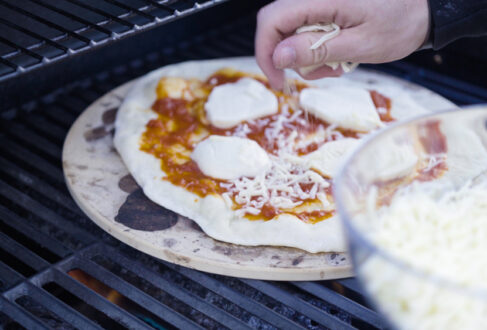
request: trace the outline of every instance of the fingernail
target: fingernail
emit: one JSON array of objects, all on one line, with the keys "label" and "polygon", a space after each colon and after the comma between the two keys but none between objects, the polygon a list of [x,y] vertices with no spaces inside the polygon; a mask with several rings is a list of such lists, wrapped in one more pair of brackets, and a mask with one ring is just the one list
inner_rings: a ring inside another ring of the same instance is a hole
[{"label": "fingernail", "polygon": [[280,69],[289,68],[293,66],[296,60],[296,51],[291,47],[284,47],[279,51],[278,56],[276,63],[275,63],[277,68]]}]

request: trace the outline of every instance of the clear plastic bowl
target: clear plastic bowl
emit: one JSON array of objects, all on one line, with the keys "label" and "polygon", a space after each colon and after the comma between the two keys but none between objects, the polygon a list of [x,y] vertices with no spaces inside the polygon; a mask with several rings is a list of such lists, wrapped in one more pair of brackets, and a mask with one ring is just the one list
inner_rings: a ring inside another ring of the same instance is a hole
[{"label": "clear plastic bowl", "polygon": [[[470,255],[469,249],[465,249],[464,256],[468,261],[465,273],[475,269],[481,276],[472,275],[481,280],[472,284],[458,279],[465,277],[463,271],[456,274],[447,271],[461,264],[452,259],[454,264],[431,262],[431,269],[413,261],[433,249],[423,249],[412,259],[406,258],[398,252],[400,248],[387,248],[377,241],[379,212],[391,199],[383,196],[392,196],[407,186],[429,184],[434,180],[420,183],[416,176],[418,169],[411,171],[411,151],[416,156],[416,168],[421,168],[418,162],[422,162],[422,172],[433,174],[427,165],[437,167],[436,179],[451,184],[452,189],[457,189],[469,182],[485,182],[487,175],[487,106],[475,106],[464,109],[437,113],[395,124],[370,137],[349,157],[336,180],[334,190],[338,211],[341,217],[349,243],[349,250],[354,263],[355,271],[371,302],[389,321],[392,328],[403,329],[487,329],[487,269],[478,267],[487,261],[487,251],[483,254]],[[442,134],[446,142],[446,156],[442,154],[441,138]],[[405,221],[394,225],[402,232]],[[438,156],[448,169],[437,164]],[[487,227],[487,214],[480,217]],[[394,176],[402,176],[400,180]]]}]

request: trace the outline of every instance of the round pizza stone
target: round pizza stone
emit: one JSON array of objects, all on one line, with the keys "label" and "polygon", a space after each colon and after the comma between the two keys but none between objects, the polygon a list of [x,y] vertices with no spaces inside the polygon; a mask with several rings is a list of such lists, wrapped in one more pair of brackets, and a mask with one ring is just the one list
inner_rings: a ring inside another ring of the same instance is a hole
[{"label": "round pizza stone", "polygon": [[[131,176],[113,146],[113,125],[117,110],[130,87],[135,82],[131,81],[108,93],[90,105],[76,121],[68,133],[63,150],[63,168],[68,187],[74,199],[87,216],[104,230],[121,241],[141,251],[163,260],[198,270],[224,275],[265,280],[287,280],[291,281],[335,279],[353,276],[351,261],[348,255],[343,253],[309,253],[295,248],[262,246],[241,246],[215,240],[206,235],[193,221],[155,204],[148,199]],[[444,110],[454,107],[452,103],[440,96],[424,88],[399,79],[375,72],[359,69],[346,77],[371,87],[394,85],[406,92],[419,104],[432,111]],[[240,59],[232,59],[227,61],[235,61]]]}]

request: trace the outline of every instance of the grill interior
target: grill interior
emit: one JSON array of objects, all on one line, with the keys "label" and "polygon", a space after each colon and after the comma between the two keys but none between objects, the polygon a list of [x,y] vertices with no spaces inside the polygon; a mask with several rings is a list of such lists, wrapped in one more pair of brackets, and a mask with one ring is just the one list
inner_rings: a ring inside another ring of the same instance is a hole
[{"label": "grill interior", "polygon": [[241,1],[215,0],[28,0],[21,1],[9,0],[0,0],[0,111],[17,106],[42,96],[56,88],[106,70],[108,62],[111,66],[126,64],[129,59],[140,58],[157,49],[161,50],[180,42],[188,36],[194,36],[211,28],[224,26],[251,9],[263,5],[267,0]]},{"label": "grill interior", "polygon": [[[385,323],[367,304],[359,284],[353,279],[313,282],[271,282],[233,278],[204,273],[166,263],[139,252],[117,241],[94,225],[77,207],[67,191],[61,168],[61,152],[64,138],[71,124],[88,105],[103,94],[125,82],[163,65],[186,60],[248,55],[253,53],[254,12],[218,28],[201,31],[159,51],[151,52],[140,58],[72,82],[25,105],[4,113],[1,121],[0,146],[0,326],[9,329],[20,328],[213,328],[245,328],[372,329],[385,327]],[[459,104],[481,103],[487,100],[486,89],[402,61],[373,68],[407,79],[432,89]],[[118,20],[132,24],[127,33],[135,33],[133,26],[158,11],[165,12],[167,6],[189,5],[194,11],[200,8],[192,2],[133,1],[123,1],[138,10],[130,9],[109,19],[84,24],[76,33],[81,39],[65,31],[54,39],[58,45],[68,40],[80,41],[79,53],[83,51],[83,38],[91,39],[105,34],[107,39],[96,39],[95,43],[112,38],[126,26]],[[0,37],[3,68],[19,73],[26,63],[19,60],[30,52],[49,49],[50,42],[23,45],[24,49],[3,52],[9,45]],[[5,0],[0,0],[1,7],[14,6]],[[117,5],[122,1],[106,0],[107,5]],[[152,3],[146,7],[136,7],[140,2]],[[67,4],[82,3],[74,0],[68,0]],[[42,0],[36,0],[32,3],[49,3]],[[51,47],[54,55],[58,51],[56,47]],[[82,1],[87,6],[94,1]],[[104,33],[105,28],[115,33]]]},{"label": "grill interior", "polygon": [[0,65],[0,77],[6,79],[13,74],[31,70],[50,62],[61,60],[66,57],[75,55],[101,46],[112,41],[162,25],[176,19],[205,9],[225,0],[181,0],[177,1],[173,0],[160,1],[152,0],[132,0],[128,1],[106,0],[69,0],[60,2],[53,0],[30,0],[26,1],[0,0],[0,52],[1,56]]}]

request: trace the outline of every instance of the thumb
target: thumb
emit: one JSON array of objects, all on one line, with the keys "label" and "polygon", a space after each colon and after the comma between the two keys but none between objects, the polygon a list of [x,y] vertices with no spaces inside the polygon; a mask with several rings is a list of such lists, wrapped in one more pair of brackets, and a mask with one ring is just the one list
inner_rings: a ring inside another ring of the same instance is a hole
[{"label": "thumb", "polygon": [[273,54],[273,62],[275,67],[279,69],[289,68],[296,69],[304,67],[323,65],[328,62],[340,62],[345,61],[356,62],[361,56],[360,46],[365,42],[358,34],[355,28],[341,30],[338,36],[325,42],[317,48],[311,49],[311,46],[315,44],[323,35],[323,33],[317,32],[307,32],[291,36],[280,42],[276,47]]}]

